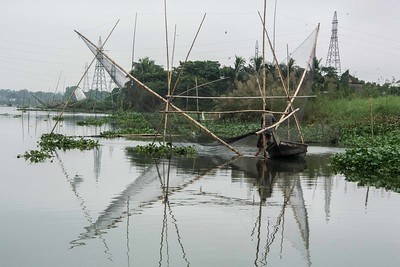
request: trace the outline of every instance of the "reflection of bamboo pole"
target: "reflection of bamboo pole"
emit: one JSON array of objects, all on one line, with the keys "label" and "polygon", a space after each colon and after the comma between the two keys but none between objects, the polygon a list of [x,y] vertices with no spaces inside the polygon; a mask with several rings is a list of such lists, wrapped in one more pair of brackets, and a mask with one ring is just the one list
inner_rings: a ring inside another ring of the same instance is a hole
[{"label": "reflection of bamboo pole", "polygon": [[79,32],[75,31],[79,36],[85,40],[85,42],[89,43],[91,46],[96,47],[97,51],[103,55],[106,58],[113,64],[121,70],[124,74],[135,82],[158,99],[165,103],[169,103],[170,107],[172,108],[179,113],[184,117],[194,124],[202,129],[208,134],[216,140],[227,147],[234,152],[239,155],[241,155],[241,154],[238,150],[227,143],[213,133],[207,128],[203,125],[195,120],[190,116],[187,114],[182,110],[170,102],[170,99],[166,99],[138,80],[138,79],[128,72],[108,56],[89,40],[81,34]]},{"label": "reflection of bamboo pole", "polygon": [[368,204],[369,192],[370,187],[368,185],[367,188],[365,200],[365,206],[366,208]]},{"label": "reflection of bamboo pole", "polygon": [[[84,199],[79,193],[76,185],[73,178],[71,178],[67,171],[63,162],[56,151],[55,152],[56,158],[58,159],[61,170],[70,186],[71,189],[78,201],[84,216],[88,222],[92,224],[93,223],[93,219],[87,207],[87,204]],[[104,253],[109,255],[108,259],[112,261],[112,259],[113,255],[111,253],[105,238],[103,236],[101,232],[98,232],[99,237],[102,241],[104,245],[105,249]],[[71,246],[70,249],[74,248],[74,247],[83,245],[86,243],[81,242],[80,243],[78,238],[77,240],[70,241]]]}]

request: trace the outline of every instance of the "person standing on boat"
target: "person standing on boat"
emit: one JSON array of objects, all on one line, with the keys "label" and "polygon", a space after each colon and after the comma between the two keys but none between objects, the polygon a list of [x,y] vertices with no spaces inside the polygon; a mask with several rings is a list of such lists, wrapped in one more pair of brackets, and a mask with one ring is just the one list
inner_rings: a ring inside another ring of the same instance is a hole
[{"label": "person standing on boat", "polygon": [[[257,143],[258,150],[255,155],[256,156],[258,156],[261,151],[263,150],[264,146],[264,141],[267,145],[271,139],[272,133],[272,129],[268,129],[261,134],[260,133]],[[272,125],[276,122],[275,116],[271,113],[269,109],[266,109],[267,113],[263,114],[261,117],[261,128],[265,127],[266,128]],[[264,117],[265,119],[265,125],[264,122]],[[265,140],[264,138],[265,136]]]}]

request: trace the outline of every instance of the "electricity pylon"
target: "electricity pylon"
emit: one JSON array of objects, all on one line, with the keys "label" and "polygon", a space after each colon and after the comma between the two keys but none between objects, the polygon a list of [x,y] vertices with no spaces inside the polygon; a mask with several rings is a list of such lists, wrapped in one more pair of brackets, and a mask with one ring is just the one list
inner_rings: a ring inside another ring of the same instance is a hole
[{"label": "electricity pylon", "polygon": [[332,33],[326,62],[326,66],[330,67],[334,67],[339,75],[341,74],[341,68],[339,51],[338,36],[338,24],[337,13],[335,10],[332,25]]}]

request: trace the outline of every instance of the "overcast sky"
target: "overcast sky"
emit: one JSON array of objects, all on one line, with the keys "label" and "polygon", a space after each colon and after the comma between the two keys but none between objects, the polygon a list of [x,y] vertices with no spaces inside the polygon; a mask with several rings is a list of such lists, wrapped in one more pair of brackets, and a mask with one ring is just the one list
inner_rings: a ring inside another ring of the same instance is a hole
[{"label": "overcast sky", "polygon": [[[58,90],[78,83],[84,71],[85,64],[91,62],[93,55],[73,30],[77,30],[96,44],[100,36],[105,40],[115,23],[119,20],[117,27],[104,47],[108,55],[129,71],[131,65],[135,16],[137,13],[137,24],[135,48],[135,60],[145,57],[155,60],[157,64],[166,66],[166,54],[164,12],[164,0],[14,0],[3,3],[0,14],[0,89],[26,89],[34,91],[55,91],[61,73],[60,84]],[[382,83],[386,80],[400,79],[400,38],[398,33],[400,29],[400,0],[394,0],[277,0],[276,31],[276,49],[279,60],[284,60],[287,45],[290,51],[295,50],[320,23],[320,31],[317,46],[317,57],[325,65],[331,34],[333,14],[337,11],[339,24],[338,33],[342,72],[348,69],[350,73],[363,80]],[[263,0],[167,0],[168,39],[172,47],[175,24],[177,29],[176,46],[174,66],[185,59],[204,14],[207,13],[204,23],[188,60],[217,60],[223,65],[233,65],[235,54],[248,60],[255,55],[255,44],[258,39],[260,54],[262,49],[262,27],[258,13],[263,13]],[[272,38],[275,0],[267,0],[267,28]],[[94,70],[90,70],[89,75],[90,83],[93,76]]]}]

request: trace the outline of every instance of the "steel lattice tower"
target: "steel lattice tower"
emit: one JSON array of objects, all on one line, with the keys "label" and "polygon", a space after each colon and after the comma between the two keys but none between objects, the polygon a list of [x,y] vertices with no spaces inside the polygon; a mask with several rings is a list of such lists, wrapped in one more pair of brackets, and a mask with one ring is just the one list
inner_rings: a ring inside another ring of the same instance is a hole
[{"label": "steel lattice tower", "polygon": [[338,24],[337,13],[335,10],[332,25],[332,32],[330,44],[329,48],[326,62],[326,66],[330,67],[334,67],[337,71],[338,74],[341,74],[341,68],[339,51],[338,36]]},{"label": "steel lattice tower", "polygon": [[[99,92],[106,91],[107,89],[107,83],[106,79],[105,70],[101,63],[103,59],[103,54],[99,52],[96,56],[97,60],[95,67],[95,68],[91,90],[97,91],[96,92],[96,98],[99,98]],[[98,48],[102,51],[103,51],[101,37],[99,37]]]}]

